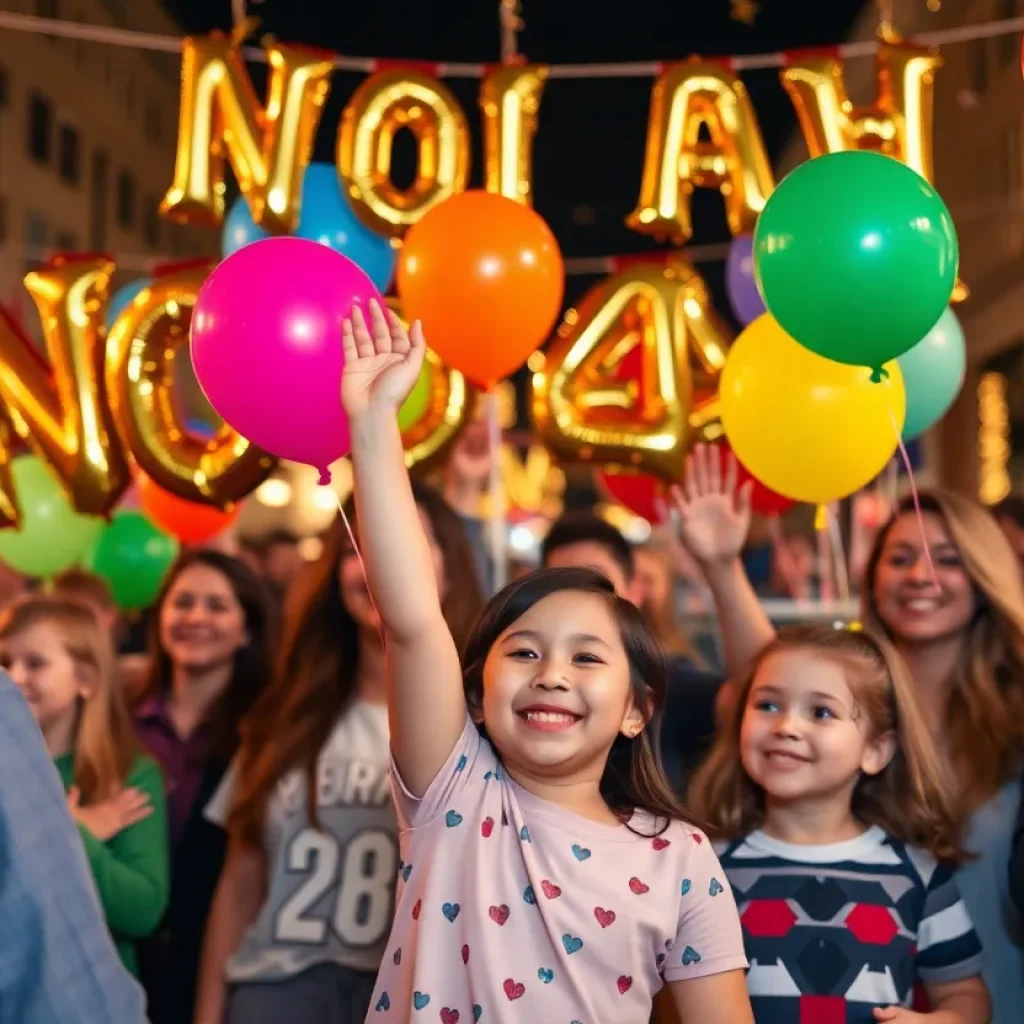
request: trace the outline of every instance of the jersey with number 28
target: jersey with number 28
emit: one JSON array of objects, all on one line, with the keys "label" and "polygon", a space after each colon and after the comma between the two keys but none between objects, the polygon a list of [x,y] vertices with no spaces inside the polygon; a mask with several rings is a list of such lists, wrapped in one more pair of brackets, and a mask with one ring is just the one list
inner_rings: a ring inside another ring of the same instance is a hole
[{"label": "jersey with number 28", "polygon": [[[321,752],[317,770],[318,829],[309,822],[305,772],[293,772],[281,780],[269,805],[264,840],[267,863],[267,900],[227,967],[229,982],[283,980],[319,963],[335,963],[347,968],[377,972],[392,923],[398,862],[397,827],[388,778],[389,739],[386,706],[356,701],[337,724]],[[230,810],[235,780],[234,765],[205,811],[210,820],[223,825]]]}]

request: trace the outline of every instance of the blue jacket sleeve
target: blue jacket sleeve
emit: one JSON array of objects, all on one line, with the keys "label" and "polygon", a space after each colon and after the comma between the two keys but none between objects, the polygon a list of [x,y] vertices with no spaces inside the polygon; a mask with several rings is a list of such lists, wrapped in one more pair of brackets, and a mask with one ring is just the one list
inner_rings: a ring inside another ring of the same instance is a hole
[{"label": "blue jacket sleeve", "polygon": [[5,934],[17,936],[17,941],[0,943],[0,1001],[4,1019],[27,1024],[141,1024],[145,1020],[143,991],[122,966],[104,921],[77,829],[69,813],[60,780],[29,709],[9,678],[0,672],[0,916]]}]

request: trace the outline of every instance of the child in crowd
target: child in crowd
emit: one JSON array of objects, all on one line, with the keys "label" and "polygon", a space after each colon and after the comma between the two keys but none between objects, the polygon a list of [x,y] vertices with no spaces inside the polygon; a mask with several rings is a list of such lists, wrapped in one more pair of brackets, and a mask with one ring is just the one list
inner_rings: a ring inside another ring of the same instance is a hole
[{"label": "child in crowd", "polygon": [[[898,1022],[933,1021],[938,1024],[986,1024],[991,1001],[981,977],[982,948],[955,885],[954,868],[961,859],[951,795],[945,790],[942,764],[916,701],[908,673],[892,646],[858,630],[810,625],[783,631],[762,655],[691,789],[691,808],[708,823],[740,909],[750,966],[747,981],[757,1024]],[[916,983],[922,983],[932,1012],[923,1015],[909,1010]]]},{"label": "child in crowd", "polygon": [[509,585],[491,601],[466,648],[464,678],[455,644],[442,616],[431,557],[406,472],[396,413],[420,374],[425,342],[418,323],[409,334],[371,302],[372,334],[358,307],[343,325],[345,362],[341,396],[351,427],[356,500],[369,585],[384,629],[394,791],[401,830],[401,860],[395,921],[368,1019],[406,1021],[423,1009],[442,1023],[520,1021],[646,1021],[654,994],[667,982],[683,1024],[743,1024],[752,1020],[742,972],[746,964],[735,906],[706,836],[687,821],[660,768],[655,727],[667,686],[661,654],[641,615],[606,579],[589,569],[544,570]]},{"label": "child in crowd", "polygon": [[157,764],[139,753],[121,691],[115,680],[112,640],[91,608],[58,598],[37,596],[11,605],[0,620],[0,663],[22,691],[39,725],[66,790],[71,813],[77,822],[109,928],[124,965],[137,974],[136,941],[150,934],[158,925],[168,898],[168,843],[163,781]]}]

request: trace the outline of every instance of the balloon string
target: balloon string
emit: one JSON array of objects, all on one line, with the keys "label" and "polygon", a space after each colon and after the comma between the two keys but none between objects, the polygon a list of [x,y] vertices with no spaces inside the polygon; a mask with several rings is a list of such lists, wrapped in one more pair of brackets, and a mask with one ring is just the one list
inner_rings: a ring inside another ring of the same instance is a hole
[{"label": "balloon string", "polygon": [[819,575],[819,598],[824,603],[831,603],[835,597],[833,584],[834,576],[834,567],[832,563],[832,555],[827,530],[827,514],[825,505],[819,505],[815,517],[815,528],[817,544],[817,556]]},{"label": "balloon string", "polygon": [[374,600],[372,590],[363,558],[348,517],[345,511],[343,502],[340,496],[335,492],[338,510],[359,565],[363,577],[367,587],[368,598],[377,616],[378,627],[382,648],[385,644],[385,634],[382,620]]},{"label": "balloon string", "polygon": [[506,514],[501,473],[502,433],[498,415],[498,401],[496,389],[492,389],[487,397],[488,440],[490,459],[489,486],[491,556],[493,565],[493,584],[496,591],[507,583],[506,523]]},{"label": "balloon string", "polygon": [[936,590],[940,589],[937,573],[932,557],[918,491],[911,461],[896,418],[890,408],[889,415],[896,435],[898,448],[903,465],[907,475],[922,546],[932,583]]},{"label": "balloon string", "polygon": [[845,549],[842,536],[842,532],[838,517],[835,513],[834,506],[829,505],[826,512],[828,533],[830,538],[836,583],[840,600],[849,601],[851,596]]}]

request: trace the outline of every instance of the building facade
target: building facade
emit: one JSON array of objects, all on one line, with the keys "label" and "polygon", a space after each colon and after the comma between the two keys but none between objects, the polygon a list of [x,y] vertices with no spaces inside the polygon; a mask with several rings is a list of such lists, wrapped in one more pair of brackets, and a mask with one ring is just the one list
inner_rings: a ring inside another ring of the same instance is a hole
[{"label": "building facade", "polygon": [[[179,62],[177,55],[0,29],[0,302],[14,309],[30,332],[35,334],[35,314],[21,284],[23,274],[56,251],[110,252],[119,262],[118,282],[144,274],[153,259],[192,257],[217,251],[213,232],[172,224],[159,215],[159,204],[173,173],[179,92]],[[168,35],[181,33],[156,0],[1,0],[1,9],[25,14]]]}]

